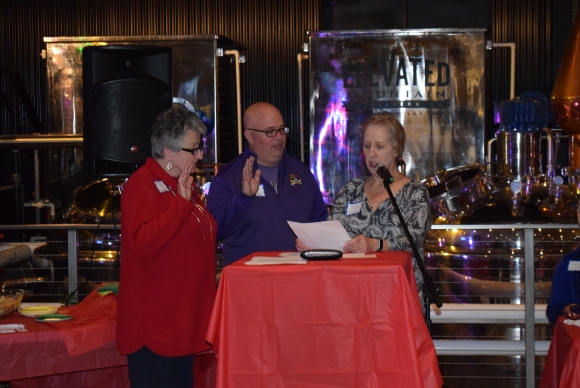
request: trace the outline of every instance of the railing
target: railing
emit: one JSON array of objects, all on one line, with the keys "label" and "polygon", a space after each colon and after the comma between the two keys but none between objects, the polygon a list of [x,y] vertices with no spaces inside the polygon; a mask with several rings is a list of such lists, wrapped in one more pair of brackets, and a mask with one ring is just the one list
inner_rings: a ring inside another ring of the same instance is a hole
[{"label": "railing", "polygon": [[535,371],[534,356],[546,355],[550,341],[535,341],[535,324],[547,324],[545,316],[545,305],[537,305],[528,302],[535,300],[534,255],[534,247],[535,241],[534,230],[541,229],[577,229],[578,225],[570,224],[486,224],[484,225],[432,225],[433,230],[449,230],[453,229],[462,230],[522,230],[524,234],[524,296],[526,303],[522,305],[510,304],[444,304],[442,308],[438,310],[432,306],[431,317],[433,323],[459,323],[518,324],[525,323],[525,341],[503,340],[434,340],[438,355],[471,355],[526,356],[526,387],[535,387]]},{"label": "railing", "polygon": [[[528,301],[534,301],[535,293],[534,268],[534,229],[576,229],[577,225],[567,224],[512,224],[506,225],[498,224],[488,225],[434,225],[431,229],[438,230],[460,229],[465,230],[483,229],[498,230],[524,230],[524,261],[525,269],[524,284],[525,305],[509,304],[444,304],[441,310],[432,305],[431,318],[433,323],[450,323],[525,324],[525,341],[503,340],[434,340],[438,355],[477,355],[526,356],[526,387],[534,387],[535,382],[534,357],[546,355],[550,341],[535,341],[535,324],[547,324],[545,313],[545,305],[536,305]],[[34,230],[68,230],[68,269],[69,273],[68,286],[69,294],[77,289],[78,281],[77,251],[77,230],[119,230],[119,225],[73,224],[58,224],[40,225],[0,225],[0,231],[17,230],[21,231]]]},{"label": "railing", "polygon": [[120,225],[86,224],[24,224],[22,225],[0,225],[0,231],[16,230],[21,231],[28,231],[43,230],[47,231],[54,230],[67,230],[67,245],[68,267],[68,294],[72,294],[73,299],[78,300],[78,265],[77,258],[78,254],[77,231],[80,230],[120,230]]},{"label": "railing", "polygon": [[[441,309],[431,310],[432,323],[495,324],[519,324],[526,323],[525,305],[483,304],[444,304]],[[532,346],[524,341],[506,340],[434,340],[435,347],[438,355],[485,355],[508,356],[527,356],[526,352],[528,348],[534,349],[534,356],[546,356],[549,348],[550,341],[536,341]],[[545,314],[547,305],[534,305],[534,313],[533,320],[534,324],[549,324]]]}]

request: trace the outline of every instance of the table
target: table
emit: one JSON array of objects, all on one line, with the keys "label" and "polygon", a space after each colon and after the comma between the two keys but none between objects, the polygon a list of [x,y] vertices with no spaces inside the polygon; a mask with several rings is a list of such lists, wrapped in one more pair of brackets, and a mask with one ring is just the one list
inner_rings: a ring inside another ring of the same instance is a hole
[{"label": "table", "polygon": [[540,388],[573,387],[580,387],[580,327],[569,325],[564,323],[565,317],[560,317],[555,327],[547,357],[540,381]]},{"label": "table", "polygon": [[[129,388],[129,383],[126,357],[119,354],[116,343],[116,312],[117,306],[116,295],[112,294],[101,297],[96,290],[77,305],[59,309],[59,313],[71,314],[75,318],[70,321],[43,323],[35,322],[33,318],[23,317],[18,313],[14,313],[4,319],[0,319],[0,324],[18,323],[25,325],[27,332],[8,333],[0,334],[0,381],[10,381],[11,388],[56,387]],[[196,355],[194,363],[194,375],[195,387],[213,387],[215,379],[215,356],[211,353]]]},{"label": "table", "polygon": [[116,295],[100,296],[95,290],[78,305],[60,308],[59,312],[72,315],[74,319],[69,321],[42,323],[35,322],[33,318],[25,317],[16,312],[5,318],[0,320],[2,324],[16,323],[24,324],[27,332],[8,333],[0,334],[0,381],[11,381],[11,387],[52,386],[77,386],[81,383],[91,387],[128,387],[126,368],[126,357],[120,355],[117,349],[115,335]]},{"label": "table", "polygon": [[410,257],[407,252],[380,252],[375,257],[329,261],[311,261],[304,265],[249,266],[243,264],[254,256],[276,256],[278,252],[256,253],[226,267],[223,271],[206,339],[213,345],[217,360],[216,387],[282,387],[288,388],[329,387],[440,387],[443,383],[438,366],[435,348],[423,319]]}]

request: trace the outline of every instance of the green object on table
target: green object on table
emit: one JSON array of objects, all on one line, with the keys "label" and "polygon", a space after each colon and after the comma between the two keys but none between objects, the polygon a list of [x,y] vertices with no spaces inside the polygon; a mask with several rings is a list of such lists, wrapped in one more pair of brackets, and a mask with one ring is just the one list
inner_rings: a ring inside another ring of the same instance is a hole
[{"label": "green object on table", "polygon": [[118,282],[116,283],[111,283],[99,288],[98,291],[98,292],[102,297],[111,293],[118,294],[118,290],[119,284]]},{"label": "green object on table", "polygon": [[43,315],[39,315],[35,317],[35,321],[40,322],[53,322],[69,320],[73,319],[74,318],[70,315],[66,314],[47,314]]}]

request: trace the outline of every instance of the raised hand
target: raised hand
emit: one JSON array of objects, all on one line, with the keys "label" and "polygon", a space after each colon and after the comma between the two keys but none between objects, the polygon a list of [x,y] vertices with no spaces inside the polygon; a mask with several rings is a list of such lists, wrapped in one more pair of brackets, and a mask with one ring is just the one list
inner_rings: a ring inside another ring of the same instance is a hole
[{"label": "raised hand", "polygon": [[178,193],[182,196],[188,201],[191,201],[193,177],[190,174],[193,169],[194,165],[193,161],[188,161],[185,166],[178,179]]},{"label": "raised hand", "polygon": [[253,164],[256,159],[252,156],[246,160],[244,168],[242,172],[242,176],[241,187],[243,193],[249,196],[254,196],[257,192],[259,188],[261,172],[258,168],[253,176]]}]

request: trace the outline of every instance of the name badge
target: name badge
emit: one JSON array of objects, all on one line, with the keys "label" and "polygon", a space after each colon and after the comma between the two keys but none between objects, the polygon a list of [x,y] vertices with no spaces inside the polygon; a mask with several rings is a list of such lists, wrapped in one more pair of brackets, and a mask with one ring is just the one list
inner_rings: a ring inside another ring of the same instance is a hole
[{"label": "name badge", "polygon": [[256,194],[257,197],[265,197],[265,194],[263,184],[261,184],[260,183],[259,188]]},{"label": "name badge", "polygon": [[169,190],[169,189],[166,184],[162,181],[161,180],[158,180],[154,181],[155,184],[160,193],[168,192]]},{"label": "name badge", "polygon": [[569,262],[568,271],[580,271],[580,261],[571,261]]},{"label": "name badge", "polygon": [[346,215],[350,215],[359,213],[361,209],[362,205],[362,201],[358,201],[358,202],[349,203],[347,204]]}]

